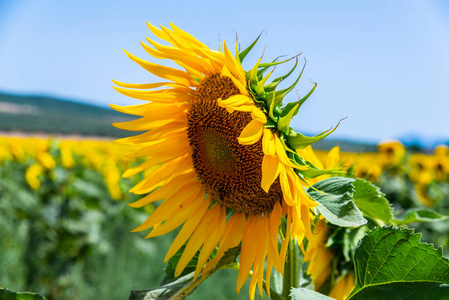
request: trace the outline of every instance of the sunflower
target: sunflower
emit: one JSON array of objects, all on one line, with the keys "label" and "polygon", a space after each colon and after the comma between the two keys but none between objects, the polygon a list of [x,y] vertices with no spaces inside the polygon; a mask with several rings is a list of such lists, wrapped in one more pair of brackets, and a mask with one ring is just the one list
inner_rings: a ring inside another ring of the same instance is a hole
[{"label": "sunflower", "polygon": [[[147,237],[160,236],[182,226],[165,257],[165,262],[185,246],[175,270],[175,276],[179,276],[199,250],[199,255],[194,275],[195,281],[202,272],[212,271],[228,249],[241,246],[237,293],[251,274],[250,299],[254,298],[256,286],[261,294],[266,262],[266,285],[270,287],[270,277],[273,267],[282,274],[289,241],[295,238],[301,243],[304,237],[312,235],[310,227],[311,209],[319,204],[308,197],[303,185],[307,185],[307,179],[329,173],[337,173],[341,170],[321,170],[299,156],[296,149],[305,147],[331,133],[335,128],[312,137],[304,136],[289,127],[291,119],[315,88],[316,83],[308,94],[296,102],[283,105],[282,101],[285,95],[294,88],[302,74],[287,89],[275,90],[279,83],[293,72],[299,59],[289,73],[266,84],[272,72],[265,74],[272,67],[286,61],[261,64],[260,59],[254,67],[246,73],[240,64],[258,40],[241,52],[238,43],[234,56],[223,41],[218,51],[212,50],[191,35],[175,26],[157,28],[148,22],[148,27],[154,35],[171,45],[163,45],[147,37],[149,45],[142,43],[143,48],[156,59],[169,59],[179,65],[181,69],[156,64],[139,58],[125,51],[129,58],[151,73],[165,80],[158,83],[133,84],[115,81],[117,91],[129,97],[149,101],[143,104],[122,107],[111,105],[115,110],[142,117],[136,120],[113,125],[121,129],[146,132],[139,135],[121,139],[120,142],[134,145],[135,149],[128,157],[144,157],[147,161],[126,171],[123,177],[129,177],[145,170],[145,178],[129,191],[138,194],[149,194],[129,205],[133,207],[141,207],[159,200],[164,200],[144,223],[133,231],[151,230]],[[283,228],[283,239],[278,246],[278,235]]]}]

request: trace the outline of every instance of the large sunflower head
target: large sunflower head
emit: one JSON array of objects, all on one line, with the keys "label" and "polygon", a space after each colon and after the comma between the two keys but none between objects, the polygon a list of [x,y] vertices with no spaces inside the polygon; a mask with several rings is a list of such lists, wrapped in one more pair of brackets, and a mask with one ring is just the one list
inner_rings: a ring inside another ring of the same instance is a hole
[{"label": "large sunflower head", "polygon": [[[250,295],[252,299],[257,284],[261,293],[265,264],[268,287],[272,267],[282,273],[289,239],[296,237],[300,242],[305,236],[310,236],[310,209],[317,205],[307,194],[303,187],[309,179],[320,175],[341,173],[339,169],[321,170],[299,155],[297,151],[330,134],[332,130],[313,137],[308,137],[296,132],[289,126],[292,118],[316,87],[298,101],[284,105],[282,101],[286,94],[293,89],[301,76],[288,88],[278,89],[278,84],[295,70],[298,59],[291,72],[268,83],[271,67],[284,62],[258,63],[246,73],[240,64],[257,40],[244,50],[232,54],[224,40],[218,51],[212,50],[189,34],[174,26],[157,28],[148,23],[151,33],[170,45],[164,45],[149,39],[141,45],[153,58],[173,60],[181,69],[171,68],[140,59],[127,52],[129,58],[151,73],[165,80],[158,83],[133,84],[114,81],[118,86],[113,88],[124,95],[147,101],[143,104],[124,107],[112,105],[115,110],[142,117],[136,120],[113,125],[122,129],[148,132],[119,140],[135,146],[135,150],[128,156],[147,158],[144,163],[127,171],[125,177],[144,171],[147,176],[130,191],[137,194],[148,194],[130,206],[140,207],[158,200],[165,199],[152,214],[136,231],[153,228],[148,237],[160,236],[183,225],[167,254],[166,261],[185,245],[184,251],[177,265],[175,274],[180,275],[188,263],[200,249],[195,275],[212,270],[228,249],[241,246],[240,263],[237,290],[241,288],[252,269]],[[284,239],[278,248],[278,232],[284,227]]]}]

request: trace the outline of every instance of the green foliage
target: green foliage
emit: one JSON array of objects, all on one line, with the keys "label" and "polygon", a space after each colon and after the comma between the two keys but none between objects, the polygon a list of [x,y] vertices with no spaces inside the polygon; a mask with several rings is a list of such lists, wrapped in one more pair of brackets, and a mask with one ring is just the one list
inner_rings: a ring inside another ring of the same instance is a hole
[{"label": "green foliage", "polygon": [[356,286],[348,299],[410,299],[449,299],[449,260],[443,256],[441,248],[436,249],[431,245],[420,242],[421,234],[415,234],[412,230],[387,227],[374,229],[360,241],[355,252],[354,259],[356,274]]},{"label": "green foliage", "polygon": [[193,272],[186,275],[182,276],[175,280],[171,282],[161,286],[157,288],[146,290],[132,290],[128,300],[160,300],[179,299],[183,299],[192,293],[194,290],[189,291],[189,293],[183,293],[183,291],[189,288],[193,283]]},{"label": "green foliage", "polygon": [[405,211],[404,213],[400,215],[395,217],[393,221],[398,226],[412,223],[423,222],[437,222],[442,221],[447,219],[448,217],[447,215],[443,215],[431,209],[427,208],[416,208],[410,209]]},{"label": "green foliage", "polygon": [[7,289],[1,289],[0,287],[0,300],[46,300],[46,298],[40,295],[34,293],[26,292],[13,292]]},{"label": "green foliage", "polygon": [[331,298],[322,294],[309,289],[303,288],[292,288],[290,296],[292,300],[334,300],[334,298]]},{"label": "green foliage", "polygon": [[[227,268],[238,268],[237,258],[240,253],[240,247],[238,246],[225,252],[222,258],[220,259],[215,268],[210,271],[206,274],[201,274],[194,282],[194,271],[196,266],[199,253],[195,255],[181,275],[177,278],[174,277],[174,271],[178,261],[184,250],[183,247],[167,262],[167,266],[165,270],[166,274],[160,286],[154,289],[140,290],[135,290],[131,291],[130,300],[153,300],[183,299],[194,292],[203,281],[219,270]],[[215,253],[210,257],[213,258]]]},{"label": "green foliage", "polygon": [[319,203],[318,209],[323,216],[332,224],[344,227],[357,227],[366,224],[366,221],[360,211],[355,204],[353,200],[353,194],[355,190],[353,185],[354,179],[341,177],[332,177],[321,181],[310,187],[307,191],[311,197],[313,199]]},{"label": "green foliage", "polygon": [[[92,167],[83,163],[83,158],[75,155],[75,166],[71,168],[62,168],[58,147],[52,147],[49,152],[58,164],[54,170],[46,170],[38,176],[41,186],[36,192],[31,189],[25,179],[25,173],[28,167],[36,162],[29,156],[24,161],[4,160],[0,162],[0,285],[14,291],[33,291],[45,296],[48,300],[65,299],[126,299],[132,289],[157,286],[164,275],[163,268],[163,258],[174,238],[174,233],[161,237],[145,240],[145,233],[129,233],[149,216],[145,208],[140,209],[130,208],[127,204],[134,201],[139,197],[127,192],[139,178],[121,179],[119,185],[122,192],[121,201],[112,200],[103,174]],[[238,296],[230,286],[235,286],[236,274],[224,271],[204,283],[195,294],[195,299],[246,299],[245,291]]]},{"label": "green foliage", "polygon": [[372,219],[382,221],[387,224],[391,224],[392,214],[392,209],[390,204],[378,187],[369,182],[362,179],[356,179],[353,183],[355,190],[353,195],[353,199],[357,207],[358,207],[365,217],[368,217]]}]

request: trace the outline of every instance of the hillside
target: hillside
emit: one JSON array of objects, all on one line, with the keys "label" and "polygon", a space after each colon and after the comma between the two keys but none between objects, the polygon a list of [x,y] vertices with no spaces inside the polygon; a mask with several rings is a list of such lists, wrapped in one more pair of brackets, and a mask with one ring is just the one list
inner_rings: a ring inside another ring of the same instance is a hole
[{"label": "hillside", "polygon": [[125,131],[114,128],[110,123],[132,120],[134,118],[110,109],[91,105],[45,97],[35,96],[22,96],[4,93],[0,93],[0,131],[18,131],[30,133],[69,134],[76,134],[94,136],[117,137],[123,137],[130,134]]},{"label": "hillside", "polygon": [[[109,108],[90,105],[71,101],[39,96],[26,96],[3,93],[0,92],[0,131],[4,132],[17,131],[28,133],[63,134],[76,134],[90,136],[98,136],[115,138],[129,136],[130,132],[114,128],[110,123],[128,121],[134,119],[133,117],[128,115],[117,112]],[[328,150],[337,145],[344,151],[354,151],[359,152],[372,151],[376,151],[376,146],[368,144],[342,140],[335,140],[330,137],[316,143],[314,148],[319,149]]]}]

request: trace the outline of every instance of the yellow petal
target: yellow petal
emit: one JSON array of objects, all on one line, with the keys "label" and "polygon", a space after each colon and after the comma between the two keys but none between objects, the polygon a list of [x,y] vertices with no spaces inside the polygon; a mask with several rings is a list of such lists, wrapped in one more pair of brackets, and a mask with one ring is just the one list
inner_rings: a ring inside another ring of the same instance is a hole
[{"label": "yellow petal", "polygon": [[234,107],[244,105],[251,105],[253,104],[251,99],[247,96],[238,94],[239,95],[234,95],[224,100],[221,99],[217,100],[219,106],[222,107],[226,108],[227,106]]},{"label": "yellow petal", "polygon": [[116,140],[116,142],[124,144],[141,144],[147,142],[152,142],[158,140],[162,140],[171,134],[183,132],[187,135],[187,124],[170,123],[165,126],[153,129],[150,131],[141,134],[120,139]]},{"label": "yellow petal", "polygon": [[203,200],[202,204],[194,214],[192,214],[190,218],[185,223],[175,239],[169,249],[164,259],[164,263],[170,259],[184,244],[191,236],[193,232],[201,221],[204,215],[207,211],[210,203],[210,198]]},{"label": "yellow petal", "polygon": [[129,83],[125,83],[112,79],[113,82],[117,85],[121,87],[136,89],[150,89],[157,88],[171,83],[166,82],[158,83],[141,84]]},{"label": "yellow petal", "polygon": [[273,135],[270,129],[265,128],[264,131],[263,135],[262,144],[263,153],[266,155],[275,155],[276,151],[276,147]]},{"label": "yellow petal", "polygon": [[187,118],[186,113],[183,112],[178,115],[172,117],[168,119],[159,119],[161,120],[155,119],[155,120],[150,117],[143,117],[139,119],[126,122],[118,123],[113,123],[112,125],[117,128],[132,131],[141,131],[148,130],[161,127],[171,123],[178,123],[187,124]]},{"label": "yellow petal", "polygon": [[225,230],[226,224],[226,207],[221,205],[218,215],[214,219],[206,234],[209,238],[205,240],[198,258],[197,264],[194,275],[194,280],[196,280],[206,262],[209,258],[222,238]]},{"label": "yellow petal", "polygon": [[[232,54],[227,47],[226,43],[227,42],[223,41],[225,57],[225,63],[227,67],[239,82],[243,83],[246,85],[246,79],[245,72],[240,63],[236,61],[236,60]],[[246,86],[245,87],[245,92],[246,90]]]},{"label": "yellow petal", "polygon": [[248,92],[246,88],[246,81],[241,81],[232,74],[227,65],[223,66],[221,71],[222,75],[227,77],[231,79],[234,84],[239,90],[241,95],[248,95]]},{"label": "yellow petal", "polygon": [[201,191],[196,197],[196,198],[190,205],[186,205],[180,209],[171,217],[167,219],[164,223],[159,226],[155,227],[145,238],[149,238],[163,235],[175,229],[181,225],[200,207],[202,203],[205,198],[205,192]]},{"label": "yellow petal", "polygon": [[179,103],[164,104],[158,103],[147,103],[136,105],[124,106],[120,106],[112,104],[108,105],[112,108],[117,111],[129,114],[141,116],[150,115],[154,118],[162,119],[163,118],[168,118],[168,116],[175,116],[187,110],[189,105],[185,102],[181,102]]},{"label": "yellow petal", "polygon": [[291,184],[290,179],[284,166],[280,166],[280,173],[279,177],[284,200],[288,206],[293,206],[297,204],[297,199],[295,196],[295,192],[294,188]]},{"label": "yellow petal", "polygon": [[264,112],[260,109],[255,106],[254,106],[251,112],[251,116],[253,120],[256,120],[260,122],[261,123],[266,124],[267,122],[267,118]]},{"label": "yellow petal", "polygon": [[130,192],[137,194],[144,194],[152,191],[156,188],[167,183],[177,176],[188,173],[194,172],[192,162],[188,159],[183,158],[181,159],[176,159],[171,162],[167,163],[163,165],[154,172],[148,176],[131,189]]},{"label": "yellow petal", "polygon": [[170,24],[172,28],[176,35],[194,45],[199,48],[208,48],[205,44],[199,41],[194,37],[188,33],[182,30],[170,22]]},{"label": "yellow petal", "polygon": [[133,232],[145,230],[150,228],[172,217],[186,206],[187,206],[196,199],[201,190],[201,184],[196,182],[187,186],[182,190],[179,190],[170,197],[163,202],[157,208],[150,216],[146,221],[133,230]]},{"label": "yellow petal", "polygon": [[193,257],[198,250],[204,243],[207,239],[212,238],[207,234],[214,224],[221,216],[220,211],[221,205],[217,204],[208,210],[190,238],[178,263],[175,270],[175,276],[179,276]]},{"label": "yellow petal", "polygon": [[175,158],[182,155],[187,152],[191,149],[187,139],[183,139],[164,139],[160,141],[155,141],[147,143],[142,148],[135,151],[126,155],[128,157],[151,157],[160,155],[166,157],[171,157]]},{"label": "yellow petal", "polygon": [[160,103],[167,103],[186,102],[190,101],[192,97],[191,95],[181,90],[175,89],[146,90],[137,90],[117,87],[113,86],[115,90],[122,94],[132,98]]},{"label": "yellow petal", "polygon": [[248,221],[244,230],[240,258],[240,268],[237,280],[237,294],[245,282],[248,276],[252,265],[254,261],[257,249],[258,241],[259,230],[261,221],[261,217],[258,215],[248,215]]},{"label": "yellow petal", "polygon": [[263,133],[264,125],[257,121],[253,120],[252,121],[246,125],[246,126],[243,130],[238,138],[239,143],[243,145],[250,145],[256,143],[261,137]]},{"label": "yellow petal", "polygon": [[278,176],[280,171],[279,165],[279,161],[277,157],[269,155],[264,155],[262,163],[262,176],[261,185],[264,190],[267,194],[270,187]]},{"label": "yellow petal", "polygon": [[176,192],[185,186],[194,182],[197,180],[196,174],[187,173],[174,178],[166,184],[157,189],[146,196],[128,205],[132,207],[138,208],[150,203],[160,200],[168,198]]},{"label": "yellow petal", "polygon": [[197,85],[191,76],[184,72],[176,69],[152,63],[139,58],[133,55],[126,51],[125,52],[129,58],[138,64],[149,72],[159,77],[187,86],[191,86],[193,87]]},{"label": "yellow petal", "polygon": [[246,215],[243,213],[235,212],[229,219],[226,225],[226,228],[222,239],[219,246],[218,251],[215,257],[210,261],[209,261],[204,270],[205,273],[209,272],[213,268],[214,268],[221,258],[223,257],[224,253],[230,249],[239,245],[242,239],[243,235],[243,229],[245,228],[246,220]]}]

